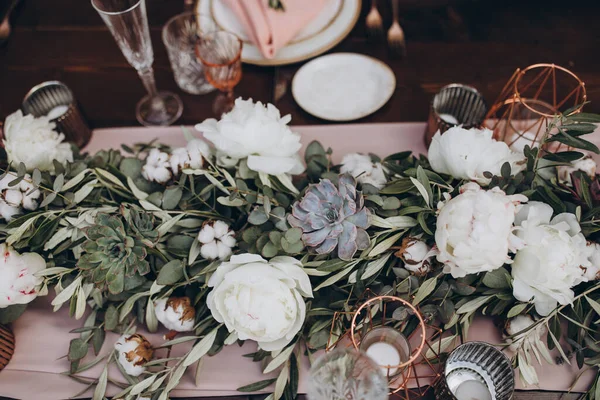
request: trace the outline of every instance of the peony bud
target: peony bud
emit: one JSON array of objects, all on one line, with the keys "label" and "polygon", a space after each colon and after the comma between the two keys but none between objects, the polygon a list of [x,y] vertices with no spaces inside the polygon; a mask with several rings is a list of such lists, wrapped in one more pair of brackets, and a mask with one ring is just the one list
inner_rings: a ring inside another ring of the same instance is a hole
[{"label": "peony bud", "polygon": [[136,377],[142,374],[146,368],[144,365],[152,359],[153,353],[154,351],[151,344],[147,341],[145,337],[139,334],[135,334],[131,335],[122,335],[116,342],[114,347],[118,354],[118,361],[128,375]]},{"label": "peony bud", "polygon": [[46,262],[38,253],[25,253],[21,254],[5,244],[3,242],[0,246],[0,309],[17,304],[27,304],[37,297],[44,279],[36,276],[34,274],[46,268]]}]

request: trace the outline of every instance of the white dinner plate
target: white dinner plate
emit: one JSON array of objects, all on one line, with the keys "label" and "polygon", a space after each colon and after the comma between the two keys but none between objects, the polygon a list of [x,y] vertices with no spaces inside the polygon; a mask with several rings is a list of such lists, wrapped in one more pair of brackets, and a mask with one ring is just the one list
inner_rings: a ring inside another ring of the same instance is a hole
[{"label": "white dinner plate", "polygon": [[257,47],[250,42],[247,34],[242,27],[234,13],[220,0],[199,0],[197,7],[198,13],[211,17],[218,27],[236,34],[245,42],[242,52],[242,60],[247,63],[259,65],[283,65],[303,61],[321,54],[332,48],[344,39],[350,32],[354,26],[360,14],[362,0],[328,0],[320,14],[310,23],[289,43],[278,51],[273,59],[265,59]]},{"label": "white dinner plate", "polygon": [[296,101],[304,110],[313,115],[320,118],[333,121],[348,121],[357,119],[367,116],[381,108],[391,97],[394,92],[396,85],[395,75],[388,65],[374,58],[360,54],[350,53],[335,53],[320,57],[309,62],[300,68],[294,77],[292,83],[292,92]]}]

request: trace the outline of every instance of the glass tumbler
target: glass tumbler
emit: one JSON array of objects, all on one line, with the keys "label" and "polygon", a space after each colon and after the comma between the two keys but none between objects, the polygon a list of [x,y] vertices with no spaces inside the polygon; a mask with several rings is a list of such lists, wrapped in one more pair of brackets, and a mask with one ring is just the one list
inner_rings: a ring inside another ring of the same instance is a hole
[{"label": "glass tumbler", "polygon": [[217,29],[213,20],[206,16],[192,12],[186,12],[175,16],[167,22],[162,31],[162,39],[167,50],[176,83],[184,91],[188,93],[197,95],[209,93],[215,89],[206,79],[204,65],[196,58],[195,49],[196,44],[201,37]]}]

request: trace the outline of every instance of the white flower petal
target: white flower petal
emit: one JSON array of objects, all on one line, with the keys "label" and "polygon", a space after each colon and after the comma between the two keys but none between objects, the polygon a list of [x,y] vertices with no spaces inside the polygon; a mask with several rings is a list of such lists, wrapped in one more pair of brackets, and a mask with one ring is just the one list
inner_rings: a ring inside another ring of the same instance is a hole
[{"label": "white flower petal", "polygon": [[27,304],[36,298],[43,282],[43,278],[36,277],[34,274],[46,268],[46,262],[38,253],[26,253],[20,254],[16,251],[8,246],[3,242],[0,246],[0,308],[4,308],[16,304]]},{"label": "white flower petal", "polygon": [[209,279],[208,286],[213,288],[207,299],[207,305],[216,321],[224,322],[230,332],[235,332],[241,340],[248,339],[256,341],[261,349],[268,351],[278,351],[285,347],[295,336],[303,326],[306,314],[306,305],[302,295],[312,293],[309,279],[298,260],[287,256],[274,257],[270,262],[257,255],[251,254],[233,255],[230,262],[223,262]]},{"label": "white flower petal", "polygon": [[482,174],[487,171],[499,176],[501,166],[506,162],[511,163],[512,174],[516,174],[525,168],[525,158],[522,152],[511,151],[506,143],[497,141],[492,138],[492,130],[465,129],[458,126],[449,129],[441,135],[439,131],[434,135],[428,152],[428,156],[432,169],[437,172],[450,175],[455,178],[472,180],[482,185],[486,185],[491,181]]}]

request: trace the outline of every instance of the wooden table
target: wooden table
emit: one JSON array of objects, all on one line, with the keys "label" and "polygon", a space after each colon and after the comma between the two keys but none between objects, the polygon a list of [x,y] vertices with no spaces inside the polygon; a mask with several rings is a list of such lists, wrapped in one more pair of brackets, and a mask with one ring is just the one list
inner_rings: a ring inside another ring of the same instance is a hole
[{"label": "wooden table", "polygon": [[[447,83],[460,82],[476,86],[489,102],[493,101],[516,68],[540,62],[556,63],[570,69],[586,82],[590,104],[585,108],[589,111],[600,113],[600,36],[598,32],[599,5],[551,0],[456,1],[453,6],[446,6],[443,0],[401,0],[401,22],[406,34],[408,55],[404,60],[391,59],[384,42],[372,43],[365,40],[364,19],[369,3],[365,2],[359,22],[348,37],[331,52],[356,52],[371,55],[389,64],[396,74],[397,86],[394,96],[382,109],[359,122],[422,121],[426,119],[431,96]],[[137,125],[134,113],[136,103],[144,94],[144,89],[134,69],[128,65],[97,14],[87,0],[22,0],[13,16],[13,34],[6,46],[0,49],[0,120],[18,108],[25,93],[36,84],[48,80],[61,80],[72,88],[93,128]],[[186,108],[178,123],[192,124],[212,116],[211,105],[215,94],[193,96],[181,92],[175,84],[160,34],[162,25],[183,8],[183,0],[147,0],[155,55],[154,67],[159,88],[179,92]],[[301,63],[282,67],[260,67],[244,65],[244,78],[236,89],[237,95],[275,104],[283,114],[291,113],[293,124],[321,124],[327,122],[311,116],[299,108],[292,97],[288,84]],[[577,399],[576,395],[542,392],[521,392],[516,394],[515,399]],[[390,24],[390,8],[387,1],[380,1],[386,27]],[[228,400],[243,400],[249,397],[239,396]]]}]

